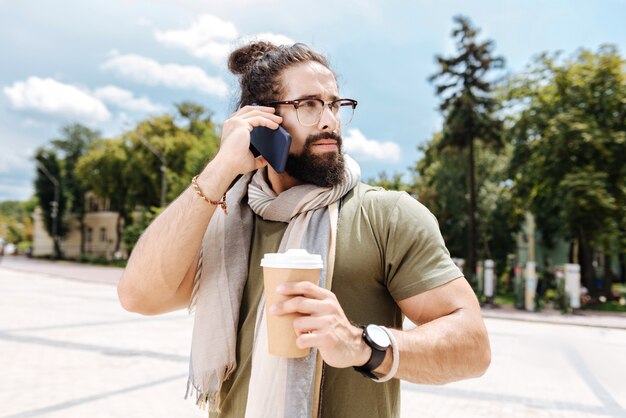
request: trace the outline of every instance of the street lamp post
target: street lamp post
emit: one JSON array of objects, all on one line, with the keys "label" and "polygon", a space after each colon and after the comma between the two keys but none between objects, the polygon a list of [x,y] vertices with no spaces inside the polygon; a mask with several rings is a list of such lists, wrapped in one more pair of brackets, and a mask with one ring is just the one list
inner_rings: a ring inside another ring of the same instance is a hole
[{"label": "street lamp post", "polygon": [[167,189],[166,168],[167,168],[165,156],[159,153],[143,136],[139,135],[140,141],[160,160],[161,164],[160,168],[162,176],[161,181],[161,193],[160,206],[165,208],[166,202]]},{"label": "street lamp post", "polygon": [[58,234],[58,217],[60,194],[60,187],[59,182],[48,170],[42,163],[38,161],[37,166],[42,173],[53,183],[54,187],[54,200],[50,204],[52,208],[51,213],[51,218],[53,219],[52,228],[52,232],[55,251],[54,250],[55,258],[58,255],[57,250],[60,251],[59,239]]}]

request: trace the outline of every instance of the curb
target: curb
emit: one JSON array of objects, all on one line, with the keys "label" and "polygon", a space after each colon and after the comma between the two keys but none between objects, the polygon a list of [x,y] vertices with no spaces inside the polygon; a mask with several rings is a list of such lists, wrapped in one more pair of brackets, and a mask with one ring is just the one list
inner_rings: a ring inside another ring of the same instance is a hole
[{"label": "curb", "polygon": [[511,320],[529,322],[543,323],[559,325],[582,326],[589,327],[626,330],[626,314],[606,314],[600,315],[578,314],[542,313],[535,313],[531,312],[503,310],[499,311],[495,308],[486,308],[482,307],[481,311],[484,318]]}]

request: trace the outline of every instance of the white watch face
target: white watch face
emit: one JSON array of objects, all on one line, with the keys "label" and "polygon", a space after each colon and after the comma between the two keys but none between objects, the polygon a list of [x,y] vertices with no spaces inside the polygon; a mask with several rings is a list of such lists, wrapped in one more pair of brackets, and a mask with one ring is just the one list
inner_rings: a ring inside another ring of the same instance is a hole
[{"label": "white watch face", "polygon": [[390,347],[390,340],[388,335],[384,329],[378,326],[374,325],[367,325],[367,333],[370,338],[374,343],[380,347]]}]

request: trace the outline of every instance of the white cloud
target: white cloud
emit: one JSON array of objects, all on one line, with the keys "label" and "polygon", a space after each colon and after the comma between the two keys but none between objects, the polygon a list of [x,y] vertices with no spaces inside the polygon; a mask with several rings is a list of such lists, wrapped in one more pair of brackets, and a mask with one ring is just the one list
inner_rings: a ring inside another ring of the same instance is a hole
[{"label": "white cloud", "polygon": [[153,103],[146,97],[135,97],[132,92],[115,86],[111,85],[99,88],[94,91],[95,96],[105,102],[123,109],[136,112],[154,113],[164,111],[164,107]]},{"label": "white cloud", "polygon": [[295,41],[286,35],[270,33],[271,32],[266,32],[255,35],[249,35],[242,38],[236,43],[243,44],[254,41],[265,41],[270,42],[277,45],[290,45],[295,43]]},{"label": "white cloud", "polygon": [[70,117],[91,122],[103,122],[109,120],[111,115],[104,103],[94,96],[88,91],[72,85],[61,83],[51,78],[30,77],[25,81],[17,81],[11,86],[4,87],[4,92],[13,108],[21,110],[34,110],[46,114],[57,116]]},{"label": "white cloud", "polygon": [[295,43],[292,39],[282,34],[276,34],[268,32],[240,37],[234,24],[209,14],[201,14],[187,29],[177,30],[155,31],[155,37],[157,41],[165,45],[181,48],[197,58],[206,59],[216,65],[222,65],[226,62],[226,58],[236,45],[241,45],[253,41],[268,41],[279,45]]},{"label": "white cloud", "polygon": [[228,86],[221,78],[208,76],[202,69],[196,66],[186,66],[175,64],[161,64],[154,60],[134,54],[119,55],[115,54],[101,66],[106,70],[111,70],[123,77],[139,83],[151,85],[163,85],[171,88],[175,88],[193,90],[199,90],[210,95],[225,96],[228,92]]},{"label": "white cloud", "polygon": [[223,63],[231,48],[231,42],[238,38],[238,33],[233,23],[222,20],[215,16],[207,14],[202,14],[194,21],[189,28],[182,30],[155,31],[155,38],[164,45],[182,48],[194,56],[199,58],[208,59],[215,64],[219,65]]},{"label": "white cloud", "polygon": [[[0,174],[5,173],[10,173],[20,169],[30,164],[29,158],[33,151],[29,149],[30,154],[25,156],[25,153],[15,151],[11,153],[6,153],[4,152],[0,153]],[[18,147],[19,147],[19,144],[13,144]]]},{"label": "white cloud", "polygon": [[143,16],[140,16],[136,21],[136,23],[140,26],[145,26],[150,27],[152,26],[152,22],[147,18]]},{"label": "white cloud", "polygon": [[400,146],[397,143],[389,141],[379,141],[367,138],[359,129],[351,128],[343,139],[343,147],[346,153],[359,157],[366,160],[376,160],[399,161],[401,152]]},{"label": "white cloud", "polygon": [[34,190],[32,178],[23,178],[25,179],[11,180],[2,179],[0,182],[0,201],[9,200],[25,201],[32,197]]}]

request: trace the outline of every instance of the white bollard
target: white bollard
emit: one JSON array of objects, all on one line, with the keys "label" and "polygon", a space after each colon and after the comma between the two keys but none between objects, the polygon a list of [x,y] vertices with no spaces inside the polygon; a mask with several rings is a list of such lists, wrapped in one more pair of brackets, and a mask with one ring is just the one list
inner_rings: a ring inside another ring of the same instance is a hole
[{"label": "white bollard", "polygon": [[482,260],[478,260],[476,264],[476,279],[478,287],[477,291],[478,293],[479,294],[484,293],[484,275],[483,262]]},{"label": "white bollard", "polygon": [[488,299],[493,298],[494,294],[494,262],[493,260],[487,259],[484,263],[485,268],[484,271],[484,294]]},{"label": "white bollard", "polygon": [[525,307],[527,311],[535,311],[535,296],[537,283],[536,270],[536,263],[529,261],[526,265],[525,277],[526,281],[525,286]]},{"label": "white bollard", "polygon": [[569,304],[571,308],[575,309],[579,309],[581,305],[580,302],[580,264],[565,264],[565,291],[569,297]]}]

